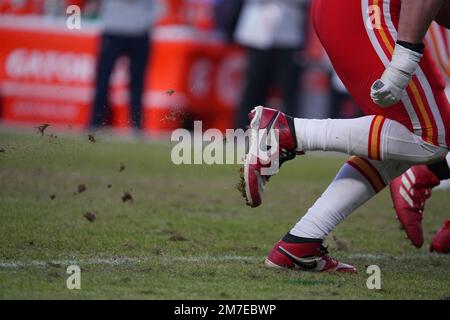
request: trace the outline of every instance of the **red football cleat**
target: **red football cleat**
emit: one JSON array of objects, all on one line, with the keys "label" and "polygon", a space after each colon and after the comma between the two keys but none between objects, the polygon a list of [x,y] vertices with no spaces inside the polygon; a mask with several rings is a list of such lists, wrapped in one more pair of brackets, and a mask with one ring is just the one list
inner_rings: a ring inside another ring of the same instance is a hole
[{"label": "red football cleat", "polygon": [[[296,138],[293,118],[288,116],[277,110],[262,107],[258,106],[252,110],[248,117],[251,119],[249,143],[244,162],[244,184],[243,193],[248,205],[252,207],[256,207],[260,205],[262,201],[262,195],[265,184],[284,162],[295,158],[297,149],[297,142]],[[278,136],[272,134],[276,132]]]},{"label": "red football cleat", "polygon": [[446,254],[450,253],[450,219],[447,219],[444,223],[444,224],[441,228],[435,235],[430,246],[430,252],[434,252]]},{"label": "red football cleat", "polygon": [[411,168],[402,175],[391,182],[390,187],[391,196],[397,216],[408,237],[414,246],[421,248],[424,241],[423,237],[422,222],[422,217],[426,200],[431,196],[431,189],[436,186],[441,182],[435,175],[426,165],[419,165]]},{"label": "red football cleat", "polygon": [[274,247],[265,260],[265,265],[270,268],[283,269],[297,269],[306,271],[327,272],[338,272],[357,273],[357,269],[353,266],[348,264],[342,263],[329,256],[326,248],[319,242],[293,243],[287,242],[280,240]]}]

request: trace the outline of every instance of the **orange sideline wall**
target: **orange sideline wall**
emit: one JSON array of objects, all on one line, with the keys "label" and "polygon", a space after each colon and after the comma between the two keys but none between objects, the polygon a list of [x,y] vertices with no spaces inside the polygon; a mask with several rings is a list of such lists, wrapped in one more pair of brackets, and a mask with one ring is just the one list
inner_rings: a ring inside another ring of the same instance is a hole
[{"label": "orange sideline wall", "polygon": [[[88,127],[91,110],[97,53],[99,45],[99,28],[95,25],[83,25],[81,30],[70,30],[66,28],[64,19],[48,21],[43,18],[28,16],[21,17],[0,16],[0,94],[1,120],[6,123],[20,124],[24,125],[46,123],[61,127],[66,126],[82,129]],[[208,32],[181,25],[166,25],[155,28],[144,96],[143,117],[145,131],[151,132],[166,132],[181,125],[184,115],[190,114],[192,118],[204,121],[204,128],[213,127],[221,129],[232,128],[236,105],[240,96],[243,79],[242,75],[245,64],[245,57],[241,49],[224,44]],[[112,124],[118,128],[127,128],[129,121],[128,106],[128,83],[127,60],[122,58],[117,64],[112,78],[110,94],[112,117]]]}]

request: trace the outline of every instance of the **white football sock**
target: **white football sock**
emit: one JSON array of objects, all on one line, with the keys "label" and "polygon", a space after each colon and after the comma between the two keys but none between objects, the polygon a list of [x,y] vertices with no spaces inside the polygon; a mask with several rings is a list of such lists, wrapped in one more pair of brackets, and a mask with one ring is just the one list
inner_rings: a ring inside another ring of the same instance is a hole
[{"label": "white football sock", "polygon": [[351,213],[371,198],[378,192],[382,190],[392,179],[398,176],[408,169],[409,165],[402,162],[386,161],[372,161],[357,157],[352,157],[341,169],[333,181],[322,195],[295,226],[290,232],[293,235],[305,238],[323,239],[342,221]]},{"label": "white football sock", "polygon": [[315,120],[295,118],[294,121],[299,151],[312,151],[316,150],[325,151],[336,151],[376,160],[389,160],[406,161],[412,164],[427,163],[444,158],[448,151],[446,148],[438,147],[426,142],[420,137],[412,133],[404,126],[398,122],[379,116],[367,116],[359,118],[342,120],[338,119]]}]

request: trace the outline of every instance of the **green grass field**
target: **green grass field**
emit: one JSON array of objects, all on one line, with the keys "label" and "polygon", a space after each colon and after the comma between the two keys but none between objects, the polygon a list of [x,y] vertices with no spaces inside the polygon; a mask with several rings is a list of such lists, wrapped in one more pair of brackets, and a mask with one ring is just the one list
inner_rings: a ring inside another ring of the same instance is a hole
[{"label": "green grass field", "polygon": [[[450,212],[449,192],[436,192],[428,204],[425,218],[426,244],[421,250],[413,248],[398,227],[386,190],[349,217],[327,241],[331,254],[358,267],[359,274],[355,276],[267,270],[263,266],[263,259],[276,241],[287,232],[321,193],[344,161],[344,157],[305,156],[287,163],[279,174],[271,180],[263,206],[257,209],[247,208],[235,187],[238,180],[238,166],[174,166],[170,160],[171,142],[116,142],[99,139],[96,143],[89,142],[86,134],[78,138],[53,138],[36,134],[23,135],[2,132],[0,136],[0,172],[0,298],[5,299],[450,299],[450,257],[429,254],[426,249],[432,236]],[[368,290],[366,286],[366,267],[373,264],[380,266],[382,274],[382,290]],[[66,285],[66,266],[77,263],[81,269],[81,290],[67,290]],[[84,217],[87,211],[96,215],[93,223]],[[125,191],[133,197],[133,201],[121,201]],[[79,184],[84,184],[87,190],[78,194]],[[121,162],[126,169],[119,172]]]}]

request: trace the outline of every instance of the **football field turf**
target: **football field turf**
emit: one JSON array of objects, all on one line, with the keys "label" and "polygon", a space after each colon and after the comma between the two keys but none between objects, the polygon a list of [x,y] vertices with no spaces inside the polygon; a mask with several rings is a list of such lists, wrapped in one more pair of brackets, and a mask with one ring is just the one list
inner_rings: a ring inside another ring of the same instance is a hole
[{"label": "football field turf", "polygon": [[[263,259],[275,242],[291,228],[326,187],[344,161],[346,157],[311,155],[300,157],[284,165],[280,173],[269,182],[263,205],[257,209],[247,208],[236,187],[238,180],[238,166],[222,165],[213,166],[201,165],[175,166],[170,160],[171,142],[122,142],[99,139],[94,144],[84,135],[79,138],[50,137],[37,134],[23,135],[2,132],[0,136],[0,166],[0,298],[77,299],[357,299],[450,299],[450,257],[428,254],[427,247],[433,234],[450,214],[449,191],[437,191],[427,205],[424,221],[426,245],[420,250],[413,248],[398,227],[387,189],[354,213],[334,231],[327,241],[330,253],[345,262],[354,263],[360,272],[356,275],[342,275],[268,270],[263,267]],[[366,286],[368,265],[378,265],[381,269],[382,290],[369,290]],[[73,264],[81,267],[81,290],[68,290],[66,267]]]}]

